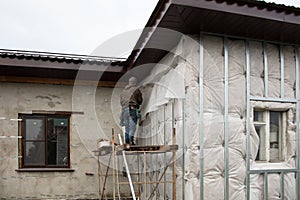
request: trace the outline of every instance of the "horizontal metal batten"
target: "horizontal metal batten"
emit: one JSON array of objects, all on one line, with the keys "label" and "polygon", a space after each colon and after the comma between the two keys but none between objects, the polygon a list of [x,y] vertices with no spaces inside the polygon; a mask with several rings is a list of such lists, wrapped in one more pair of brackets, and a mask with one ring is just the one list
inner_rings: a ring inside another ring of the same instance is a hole
[{"label": "horizontal metal batten", "polygon": [[275,102],[290,103],[297,103],[297,100],[295,99],[279,98],[262,97],[256,97],[252,96],[251,98],[250,96],[250,100],[255,101],[266,101]]},{"label": "horizontal metal batten", "polygon": [[296,173],[297,171],[297,169],[260,169],[258,170],[250,170],[250,174],[262,174],[266,172],[269,173]]},{"label": "horizontal metal batten", "polygon": [[232,38],[233,39],[248,40],[252,42],[252,41],[255,42],[265,42],[269,44],[273,44],[284,45],[289,46],[300,47],[300,45],[295,44],[291,43],[283,42],[268,40],[258,39],[246,37],[242,37],[228,34],[215,33],[211,32],[202,31],[203,34],[208,35],[222,37],[228,37],[230,39]]}]

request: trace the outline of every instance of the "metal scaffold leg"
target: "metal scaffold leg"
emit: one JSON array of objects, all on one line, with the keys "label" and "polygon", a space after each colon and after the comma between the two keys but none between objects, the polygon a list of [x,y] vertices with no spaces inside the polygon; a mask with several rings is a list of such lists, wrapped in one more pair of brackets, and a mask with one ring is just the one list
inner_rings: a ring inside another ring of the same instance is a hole
[{"label": "metal scaffold leg", "polygon": [[[126,170],[126,172],[130,186],[130,188],[132,196],[133,199],[136,200],[135,192],[133,186],[130,173],[129,170],[129,169],[126,158],[125,152],[123,149],[122,154]],[[121,134],[118,134],[119,140],[121,145],[123,145],[122,139],[120,135]]]}]

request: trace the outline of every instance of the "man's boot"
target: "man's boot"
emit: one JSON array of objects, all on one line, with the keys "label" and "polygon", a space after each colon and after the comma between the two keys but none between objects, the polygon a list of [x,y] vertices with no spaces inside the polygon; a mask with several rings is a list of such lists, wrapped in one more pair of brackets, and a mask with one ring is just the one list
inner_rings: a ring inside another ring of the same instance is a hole
[{"label": "man's boot", "polygon": [[130,136],[130,143],[131,145],[135,145],[134,141],[134,137],[132,136]]},{"label": "man's boot", "polygon": [[128,134],[125,134],[125,142],[126,144],[130,144],[130,138]]}]

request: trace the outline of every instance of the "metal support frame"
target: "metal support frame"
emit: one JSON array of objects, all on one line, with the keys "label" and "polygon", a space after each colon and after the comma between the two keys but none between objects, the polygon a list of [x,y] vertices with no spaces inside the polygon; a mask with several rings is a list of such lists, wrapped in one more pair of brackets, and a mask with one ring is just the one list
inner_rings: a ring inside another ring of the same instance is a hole
[{"label": "metal support frame", "polygon": [[[122,153],[124,164],[125,164],[126,172],[129,182],[130,190],[131,190],[132,198],[134,200],[136,200],[135,192],[134,189],[131,177],[129,170],[129,168],[127,163],[126,154],[125,156],[125,152],[123,149]],[[122,139],[120,134],[118,135],[120,144],[122,145],[123,143]],[[115,176],[113,178],[114,180],[114,184],[115,182]],[[114,148],[113,149],[113,153],[115,153],[114,150]],[[118,182],[117,183],[120,181],[118,180],[117,180]],[[114,159],[115,161],[115,156]],[[114,196],[115,198],[115,193]],[[114,144],[112,145],[114,146]],[[145,169],[145,166],[144,167]],[[118,172],[118,169],[117,170]],[[113,171],[114,173],[114,170]],[[118,179],[118,176],[117,177]]]},{"label": "metal support frame", "polygon": [[246,41],[246,120],[247,118],[246,125],[246,150],[247,148],[246,155],[246,168],[247,172],[246,177],[246,196],[247,200],[251,200],[250,195],[250,160],[250,120],[249,120],[251,115],[250,104],[250,73],[251,75],[250,68],[250,56],[249,45],[249,41]]},{"label": "metal support frame", "polygon": [[297,103],[297,100],[296,99],[280,98],[273,98],[267,97],[269,98],[261,97],[256,97],[252,96],[251,95],[250,100],[255,101],[261,101],[272,102],[287,103]]},{"label": "metal support frame", "polygon": [[[159,128],[158,123],[159,125],[158,121],[159,123],[158,119],[158,115],[156,113],[155,118],[155,139],[156,137],[155,142],[155,144],[158,144],[159,143],[158,136],[158,126]],[[159,166],[157,165],[155,165],[155,181],[158,182],[159,178]],[[159,157],[158,156],[157,154],[156,157],[157,161]],[[156,195],[157,197],[158,193],[156,190]]]},{"label": "metal support frame", "polygon": [[285,192],[284,193],[285,186],[284,181],[284,177],[286,173],[297,173],[298,170],[296,169],[263,169],[261,170],[250,170],[249,173],[254,174],[264,174],[264,192],[263,190],[264,196],[264,200],[268,200],[268,184],[269,186],[268,179],[268,174],[271,173],[279,173],[280,175],[280,183],[281,199],[284,200]]},{"label": "metal support frame", "polygon": [[[159,178],[158,182],[156,182],[156,184],[151,193],[152,194],[150,194],[148,199],[150,200],[152,197],[152,196],[157,189],[158,188],[158,184],[162,182],[161,180],[163,176],[164,178],[165,176],[165,172],[166,174],[167,167],[166,167],[163,172]],[[173,155],[169,162],[167,166],[168,166],[172,163],[170,162],[174,162],[175,159],[176,161],[176,153],[173,153]],[[176,185],[176,180],[175,182],[165,181],[165,183],[172,183]],[[176,195],[176,189],[174,194]],[[176,166],[176,163],[175,164]]]},{"label": "metal support frame", "polygon": [[[252,39],[246,38],[239,38],[239,37],[223,35],[211,33],[201,32],[200,35],[200,58],[199,77],[200,117],[200,132],[199,130],[200,145],[203,143],[203,90],[203,70],[204,64],[203,57],[204,59],[203,38],[204,34],[223,37],[224,41],[224,59],[225,63],[224,76],[224,83],[225,95],[224,104],[225,102],[224,115],[225,120],[224,123],[225,149],[225,187],[228,186],[229,177],[228,176],[228,170],[226,173],[226,169],[228,166],[228,157],[229,159],[228,150],[228,110],[228,49],[227,42],[229,37],[245,40],[246,48],[246,113],[247,117],[246,126],[246,167],[247,171],[246,178],[246,199],[250,200],[250,184],[251,174],[256,174],[261,173],[265,175],[264,184],[266,189],[264,192],[266,200],[268,197],[268,173],[280,173],[280,186],[282,195],[280,199],[284,199],[284,187],[285,189],[284,181],[285,173],[295,173],[297,178],[297,199],[300,199],[300,157],[299,159],[300,151],[300,102],[299,89],[300,85],[299,58],[298,46],[295,47],[296,75],[296,98],[294,99],[286,98],[284,88],[285,81],[284,80],[285,76],[284,67],[284,58],[283,45],[292,45],[290,44],[276,43],[280,45],[280,77],[281,81],[280,88],[280,98],[275,98],[269,97],[268,84],[268,66],[267,43],[275,43],[271,41],[253,40],[254,41],[262,42],[263,50],[264,74],[264,96],[262,97],[251,96],[250,90],[251,85],[250,56],[249,42]],[[296,160],[297,169],[285,169],[251,170],[250,164],[251,156],[250,134],[251,101],[260,101],[286,103],[293,103],[297,105],[296,118],[296,130],[297,162]],[[200,200],[204,199],[203,176],[203,150],[200,146]],[[229,199],[229,191],[225,188],[225,199]]]},{"label": "metal support frame", "polygon": [[[166,145],[166,104],[164,104],[164,113],[163,117],[164,125],[164,145]],[[164,199],[167,199],[166,188],[166,176],[164,176]],[[166,162],[166,156],[164,153],[164,162]],[[165,170],[167,169],[165,166]]]},{"label": "metal support frame", "polygon": [[284,87],[284,76],[285,78],[284,71],[284,58],[283,47],[284,46],[280,45],[280,61],[281,77],[281,93],[280,97],[283,98],[284,98],[285,94]]},{"label": "metal support frame", "polygon": [[300,121],[300,109],[299,88],[300,85],[299,80],[299,56],[298,47],[295,47],[295,54],[296,80],[296,97],[297,101],[296,112],[296,137],[297,151],[296,156],[297,174],[297,190],[298,200],[300,197],[300,176],[299,178],[300,170],[300,133],[299,129],[300,129],[299,125]]},{"label": "metal support frame", "polygon": [[264,62],[264,92],[265,90],[264,95],[266,97],[268,97],[268,63],[267,50],[267,46],[266,42],[263,42],[263,52],[264,60],[263,58]]},{"label": "metal support frame", "polygon": [[98,187],[99,187],[98,194],[100,200],[101,198],[104,194],[104,186],[102,190],[101,185],[102,182],[103,184],[105,180],[106,182],[105,177],[103,177],[101,166],[100,160],[98,156],[97,161],[98,159],[98,182],[99,180]]},{"label": "metal support frame", "polygon": [[[183,165],[182,167],[182,171],[185,172],[185,149],[186,151],[185,144],[185,101],[186,100],[182,99],[182,161]],[[185,181],[183,173],[182,176],[182,200],[185,200]]]},{"label": "metal support frame", "polygon": [[204,34],[200,33],[200,46],[199,44],[200,52],[199,51],[200,55],[199,76],[199,95],[200,105],[199,112],[200,110],[199,117],[199,125],[200,123],[199,134],[200,158],[199,162],[200,166],[199,178],[200,184],[200,200],[204,200],[204,144],[203,146],[204,142],[204,114],[203,116],[204,109],[203,105],[204,101],[204,96],[203,92],[204,92],[203,86],[204,78],[203,74],[204,64],[204,42],[203,35]]},{"label": "metal support frame", "polygon": [[256,38],[247,37],[243,37],[234,35],[218,33],[215,33],[203,31],[200,33],[207,35],[209,35],[221,37],[225,37],[237,39],[242,40],[246,40],[250,41],[261,42],[272,43],[282,45],[292,46],[295,44],[289,43],[276,41],[276,42],[270,40],[254,39]]},{"label": "metal support frame", "polygon": [[228,38],[226,37],[224,37],[224,68],[225,66],[224,73],[224,91],[225,89],[224,100],[225,105],[224,108],[224,139],[225,147],[224,151],[225,165],[225,200],[229,200],[229,146],[228,142],[229,132],[229,127],[228,106],[228,102],[229,98],[228,93],[228,81],[229,83],[228,76],[228,69],[229,65],[228,56]]},{"label": "metal support frame", "polygon": [[268,200],[268,173],[266,172],[264,172],[264,200]]},{"label": "metal support frame", "polygon": [[286,169],[282,168],[284,169],[259,169],[255,170],[257,169],[250,170],[250,174],[263,174],[267,172],[268,173],[293,173],[297,172],[297,169]]},{"label": "metal support frame", "polygon": [[[115,146],[114,148],[115,142],[115,138],[114,129],[112,129],[112,152],[111,152],[113,156],[113,171],[112,169],[113,176],[113,183],[115,183],[115,169],[114,171],[115,167]],[[115,184],[113,187],[113,199],[115,200],[116,193],[115,188]]]},{"label": "metal support frame", "polygon": [[[280,89],[281,93],[280,98],[273,98],[269,97],[268,84],[268,64],[267,45],[268,41],[261,41],[263,48],[264,76],[264,85],[265,89],[263,97],[251,96],[251,75],[250,50],[249,43],[250,39],[229,36],[231,38],[236,38],[245,40],[246,66],[246,114],[247,118],[246,125],[246,167],[247,171],[246,178],[246,199],[251,200],[250,191],[251,191],[250,184],[251,174],[264,174],[264,199],[268,199],[268,174],[272,173],[276,173],[280,174],[280,186],[282,195],[281,198],[284,199],[284,191],[285,187],[284,182],[285,173],[295,173],[297,176],[297,198],[300,199],[300,179],[299,175],[300,171],[300,161],[299,157],[300,153],[300,135],[299,130],[300,116],[299,75],[299,56],[298,47],[295,47],[296,75],[296,99],[290,99],[285,97],[284,84],[284,79],[285,75],[284,70],[284,60],[283,43],[280,47],[280,62],[281,82]],[[278,169],[256,170],[251,170],[250,163],[251,157],[251,147],[250,142],[251,136],[250,131],[251,101],[281,102],[282,103],[293,103],[297,105],[296,118],[296,123],[297,163],[297,169]],[[229,61],[228,50],[228,38],[227,36],[201,32],[200,34],[199,51],[199,112],[199,151],[200,156],[199,163],[200,170],[199,172],[200,200],[204,200],[204,120],[204,78],[203,74],[204,68],[204,35],[213,35],[223,37],[224,47],[224,105],[224,141],[225,149],[224,153],[225,163],[225,188],[224,192],[226,200],[230,199],[229,198],[229,143],[228,139],[229,133],[229,126],[228,105],[229,101],[228,84]],[[164,128],[163,132],[164,136],[164,144],[166,144],[166,104],[163,107],[163,118]],[[164,175],[164,177],[150,183],[164,183],[164,198],[167,199],[166,187],[166,183],[169,183]],[[183,130],[183,160],[185,162],[184,152],[185,148],[184,115],[184,101],[182,101]],[[172,102],[172,128],[174,128],[174,99]],[[184,186],[185,182],[182,178],[182,200],[185,196]],[[173,192],[176,188],[173,181]],[[167,164],[166,155],[164,158]],[[183,161],[183,169],[185,168]],[[160,180],[164,178],[164,182]],[[173,136],[173,141],[176,140]],[[173,172],[173,179],[174,177],[174,170]]]},{"label": "metal support frame", "polygon": [[[177,199],[176,182],[176,151],[174,151],[173,154],[173,186],[172,184],[173,190],[173,200],[176,200]],[[176,130],[177,129],[173,128],[173,144],[176,144],[177,140],[176,139]]]},{"label": "metal support frame", "polygon": [[[174,144],[166,147],[162,145],[144,146],[137,146],[127,147],[127,145],[123,145],[122,139],[120,134],[118,135],[121,145],[116,146],[113,142],[115,140],[112,136],[112,145],[109,151],[106,147],[107,152],[103,153],[101,152],[105,151],[101,148],[95,151],[97,156],[104,156],[109,154],[109,160],[104,174],[102,173],[101,166],[98,166],[99,180],[101,180],[101,183],[99,183],[99,199],[107,198],[107,195],[104,198],[107,179],[110,176],[112,176],[113,181],[113,185],[111,187],[113,190],[113,199],[116,199],[115,187],[117,187],[117,195],[118,199],[122,199],[119,186],[123,185],[129,186],[131,191],[132,199],[138,199],[142,198],[151,200],[157,191],[159,184],[172,184],[173,188],[173,199],[176,200],[176,153],[178,149],[178,145],[176,145],[176,130],[173,130]],[[165,163],[166,165],[163,169],[157,180],[151,180],[147,179],[147,155],[160,154],[165,154],[168,152],[172,153],[172,157]],[[126,157],[126,155],[136,155],[139,159],[139,155],[143,157],[142,162],[143,168],[140,172],[138,162],[138,173],[130,173]],[[118,158],[120,155],[122,156],[126,171],[126,175],[129,181],[119,181],[119,165]],[[173,176],[175,179],[169,180],[164,181],[163,179],[166,175],[167,170],[169,167],[173,167]],[[135,194],[134,185],[138,185],[138,195]],[[131,176],[138,176],[138,181],[132,181]],[[139,186],[143,186],[143,198],[141,195]],[[111,166],[114,161],[118,164]],[[108,173],[110,168],[112,170],[111,174]],[[153,185],[153,187],[147,188],[148,185]],[[132,150],[128,150],[127,148],[133,148]],[[142,174],[142,178],[140,179],[140,174]]]},{"label": "metal support frame", "polygon": [[147,175],[146,167],[147,169],[146,156],[146,152],[143,153],[144,157],[143,155],[144,161],[144,165],[143,163],[144,167],[143,165],[144,170],[144,174],[143,172],[144,178],[144,189],[143,187],[144,199],[148,198],[147,197],[147,178],[146,173]]},{"label": "metal support frame", "polygon": [[[280,92],[280,98],[272,98],[268,97],[268,61],[266,46],[266,42],[263,43],[264,67],[264,76],[265,90],[264,97],[256,97],[250,96],[250,65],[249,46],[246,40],[246,56],[247,78],[246,76],[247,86],[247,123],[246,127],[247,131],[247,152],[246,156],[247,176],[246,186],[247,188],[247,200],[251,200],[250,193],[250,174],[264,174],[264,199],[267,200],[268,198],[268,173],[280,173],[280,179],[281,199],[284,199],[284,187],[285,189],[284,181],[284,177],[285,173],[297,173],[297,195],[299,200],[299,165],[299,119],[299,73],[299,62],[298,57],[297,50],[295,50],[296,70],[296,99],[289,99],[285,98],[284,83],[284,56],[283,47],[284,46],[280,45],[280,77],[281,81]],[[277,169],[255,170],[251,170],[250,167],[250,111],[251,113],[250,106],[250,100],[255,101],[265,101],[269,102],[290,103],[297,103],[296,119],[297,129],[297,169]]]},{"label": "metal support frame", "polygon": [[[119,200],[121,199],[120,186],[121,185],[119,179],[119,170],[116,170],[116,180],[117,178],[116,182],[117,180],[116,186],[117,184],[117,195]],[[116,158],[116,169],[119,169],[119,160],[120,159]],[[121,134],[118,134],[119,140],[122,140],[121,136],[119,135]],[[99,159],[99,156],[98,157]]]},{"label": "metal support frame", "polygon": [[283,197],[285,197],[284,186],[284,172],[280,172],[281,186],[281,200],[282,200],[286,199]]},{"label": "metal support frame", "polygon": [[[173,144],[176,142],[175,123],[175,99],[170,100],[172,101],[171,106],[172,122],[172,142]],[[172,192],[173,190],[172,196],[174,200],[176,200],[176,185],[173,184],[172,187]],[[174,182],[176,179],[176,167],[174,166],[172,170],[173,173],[172,174]],[[177,159],[175,157],[174,163],[176,164],[175,160]]]}]

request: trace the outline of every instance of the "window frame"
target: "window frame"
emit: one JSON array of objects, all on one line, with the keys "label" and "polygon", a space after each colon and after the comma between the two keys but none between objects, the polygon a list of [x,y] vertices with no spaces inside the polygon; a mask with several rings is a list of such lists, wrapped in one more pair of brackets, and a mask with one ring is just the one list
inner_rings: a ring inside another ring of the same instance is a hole
[{"label": "window frame", "polygon": [[[254,107],[256,108],[253,108],[253,123],[254,127],[259,126],[264,127],[264,133],[263,137],[259,134],[257,132],[257,134],[259,138],[259,145],[258,149],[257,156],[262,157],[264,158],[260,159],[255,159],[256,162],[267,163],[280,163],[285,161],[286,157],[286,146],[287,122],[287,118],[288,110],[290,109],[283,109],[285,110],[279,109],[280,110],[269,108],[271,109],[266,109],[258,108]],[[270,147],[270,112],[280,112],[279,118],[278,149],[278,160],[271,160],[270,157],[271,148]],[[254,118],[254,113],[256,112],[262,112],[263,118],[263,122],[261,121],[255,121]],[[264,144],[264,148],[260,148],[262,143]]]},{"label": "window frame", "polygon": [[[70,121],[71,115],[69,114],[19,114],[19,136],[21,136],[19,140],[19,152],[20,156],[19,163],[19,169],[45,169],[43,170],[52,169],[70,169],[71,165],[70,164],[70,132],[71,134],[70,125]],[[47,140],[48,134],[48,125],[47,120],[49,118],[66,118],[68,123],[67,128],[67,135],[68,133],[67,140],[68,160],[66,165],[49,165],[48,162],[48,158],[47,154],[48,148]],[[26,119],[42,119],[44,124],[44,138],[43,142],[45,143],[44,150],[45,148],[44,159],[44,165],[34,165],[26,164],[24,161],[25,157],[26,145],[26,141],[36,141],[40,142],[43,140],[26,140]]]}]

